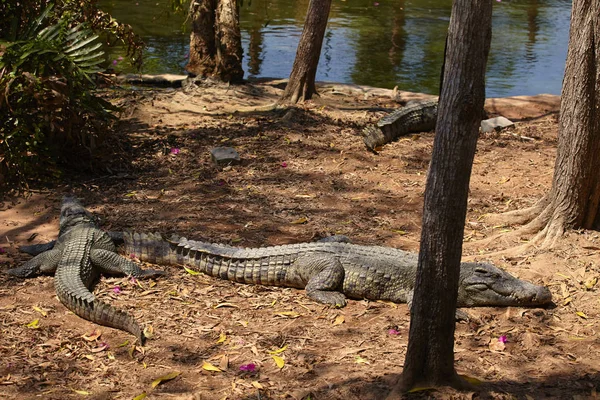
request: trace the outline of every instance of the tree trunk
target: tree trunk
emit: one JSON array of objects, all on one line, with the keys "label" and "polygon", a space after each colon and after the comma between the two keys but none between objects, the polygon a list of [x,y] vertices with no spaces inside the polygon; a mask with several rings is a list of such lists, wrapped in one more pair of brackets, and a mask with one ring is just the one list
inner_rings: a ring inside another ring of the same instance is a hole
[{"label": "tree trunk", "polygon": [[491,36],[491,23],[492,7],[491,0],[454,0],[448,35],[447,60],[443,87],[441,91],[433,152],[425,192],[423,222],[416,284],[412,304],[408,348],[403,372],[400,380],[394,389],[395,395],[415,387],[426,387],[448,385],[460,388],[466,385],[455,372],[453,351],[457,292],[470,177],[485,97],[484,77]]},{"label": "tree trunk", "polygon": [[561,103],[557,157],[551,192],[551,207],[555,209],[552,216],[553,224],[558,224],[565,228],[592,228],[598,219],[598,203],[600,199],[600,43],[600,0],[574,0],[572,7],[569,47],[561,97]]},{"label": "tree trunk", "polygon": [[299,43],[295,59],[288,83],[281,100],[294,103],[311,99],[313,94],[316,94],[315,79],[318,64],[331,4],[331,0],[310,0],[304,28]]},{"label": "tree trunk", "polygon": [[190,11],[190,17],[192,21],[192,31],[190,37],[190,47],[188,63],[186,66],[187,71],[197,76],[208,76],[212,75],[215,69],[216,65],[214,57],[216,53],[215,32],[215,20],[216,0],[199,0],[191,2]]},{"label": "tree trunk", "polygon": [[239,8],[236,0],[198,0],[191,3],[190,14],[192,21],[192,31],[190,39],[190,48],[189,61],[186,67],[187,71],[197,76],[204,77],[212,77],[227,82],[240,82],[243,78],[241,37],[239,25]]},{"label": "tree trunk", "polygon": [[551,191],[531,208],[510,212],[495,218],[506,223],[529,223],[511,234],[515,236],[533,233],[538,233],[525,247],[537,244],[542,248],[552,247],[563,234],[566,229],[600,229],[600,214],[599,209],[600,195],[600,22],[600,0],[573,0],[569,46],[561,96],[561,103],[557,154]]},{"label": "tree trunk", "polygon": [[220,75],[220,79],[227,82],[241,82],[243,78],[244,72],[242,68],[242,57],[241,36],[239,24],[239,8],[236,0],[219,0],[216,14],[217,44],[217,51],[216,58],[218,67],[216,72]]}]

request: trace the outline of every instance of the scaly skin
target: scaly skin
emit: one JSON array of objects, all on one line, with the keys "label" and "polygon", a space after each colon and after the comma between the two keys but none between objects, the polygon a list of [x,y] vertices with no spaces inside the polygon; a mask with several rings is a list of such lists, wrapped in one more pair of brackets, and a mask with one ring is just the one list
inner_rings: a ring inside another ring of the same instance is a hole
[{"label": "scaly skin", "polygon": [[117,255],[115,246],[110,236],[98,228],[96,221],[75,198],[65,197],[62,202],[59,237],[54,244],[29,246],[32,251],[44,251],[20,267],[9,270],[6,273],[22,278],[35,276],[41,273],[55,273],[55,286],[58,298],[64,305],[78,316],[96,323],[126,331],[136,336],[142,345],[145,340],[143,330],[130,314],[116,309],[96,298],[90,289],[101,273],[128,275],[141,278],[163,274],[163,271],[143,270],[136,264]]},{"label": "scaly skin", "polygon": [[[177,238],[165,240],[158,234],[141,234],[124,232],[125,252],[133,254],[142,260],[159,264],[188,265],[197,270],[212,276],[243,283],[304,288],[310,298],[319,302],[340,307],[346,305],[346,298],[381,300],[411,304],[412,300],[418,259],[417,254],[391,248],[350,244],[341,239],[325,242],[307,243],[258,248],[241,248]],[[488,263],[461,263],[457,307],[494,306],[541,306],[551,303],[552,297],[549,289],[519,279]]]},{"label": "scaly skin", "polygon": [[435,129],[437,118],[437,100],[425,100],[412,102],[380,119],[377,124],[366,127],[363,131],[363,141],[369,150],[374,150],[378,147],[390,142],[402,136],[412,132],[427,132]]}]

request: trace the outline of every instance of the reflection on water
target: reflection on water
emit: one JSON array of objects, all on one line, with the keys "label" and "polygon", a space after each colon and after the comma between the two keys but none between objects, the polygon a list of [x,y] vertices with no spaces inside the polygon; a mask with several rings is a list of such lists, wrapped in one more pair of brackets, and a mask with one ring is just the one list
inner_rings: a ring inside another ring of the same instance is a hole
[{"label": "reflection on water", "polygon": [[[437,93],[445,39],[452,3],[447,0],[340,0],[333,3],[317,75],[317,80],[352,83],[430,93]],[[488,62],[487,97],[546,93],[560,93],[568,40],[570,0],[497,0],[494,5],[492,45]],[[253,0],[243,2],[240,11],[246,77],[289,77],[309,0]],[[131,24],[144,39],[147,45],[144,73],[183,73],[189,45],[189,31],[182,15],[172,15],[168,10],[169,0],[100,0],[101,7],[122,21]],[[112,60],[123,54],[123,49],[113,49],[108,58]],[[132,69],[123,61],[115,68],[124,72]]]}]

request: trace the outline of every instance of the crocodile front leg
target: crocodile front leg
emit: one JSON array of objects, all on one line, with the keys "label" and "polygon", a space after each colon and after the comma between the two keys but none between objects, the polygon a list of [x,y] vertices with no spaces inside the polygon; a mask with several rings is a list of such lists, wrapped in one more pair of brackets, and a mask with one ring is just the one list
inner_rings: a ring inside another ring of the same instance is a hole
[{"label": "crocodile front leg", "polygon": [[62,251],[59,249],[52,249],[52,250],[44,252],[38,255],[26,262],[21,266],[16,268],[10,269],[6,271],[7,274],[21,278],[33,277],[42,274],[51,274],[55,272],[61,257]]},{"label": "crocodile front leg", "polygon": [[346,304],[346,298],[344,294],[340,292],[343,286],[345,272],[342,265],[337,257],[327,254],[312,254],[299,257],[294,263],[292,267],[297,274],[305,281],[307,282],[305,288],[308,297],[318,302],[337,307],[344,307]]},{"label": "crocodile front leg", "polygon": [[[51,250],[56,244],[56,240],[55,240],[45,243],[30,245],[20,246],[19,251],[35,256],[44,252]],[[119,231],[111,231],[106,233],[108,234],[115,245],[121,245],[124,241],[124,236],[123,232]]]}]

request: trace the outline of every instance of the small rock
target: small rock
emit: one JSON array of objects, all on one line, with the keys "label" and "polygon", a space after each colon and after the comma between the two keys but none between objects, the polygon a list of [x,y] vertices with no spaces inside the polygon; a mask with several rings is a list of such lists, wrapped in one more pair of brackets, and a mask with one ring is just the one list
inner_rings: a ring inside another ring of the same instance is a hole
[{"label": "small rock", "polygon": [[240,162],[240,157],[236,150],[230,147],[216,147],[211,150],[211,157],[214,163],[220,166],[226,165],[237,164]]},{"label": "small rock", "polygon": [[505,128],[514,126],[514,123],[508,119],[504,117],[500,116],[501,117],[497,117],[485,120],[482,120],[481,125],[481,131],[485,133],[491,132],[495,130],[498,131]]}]

